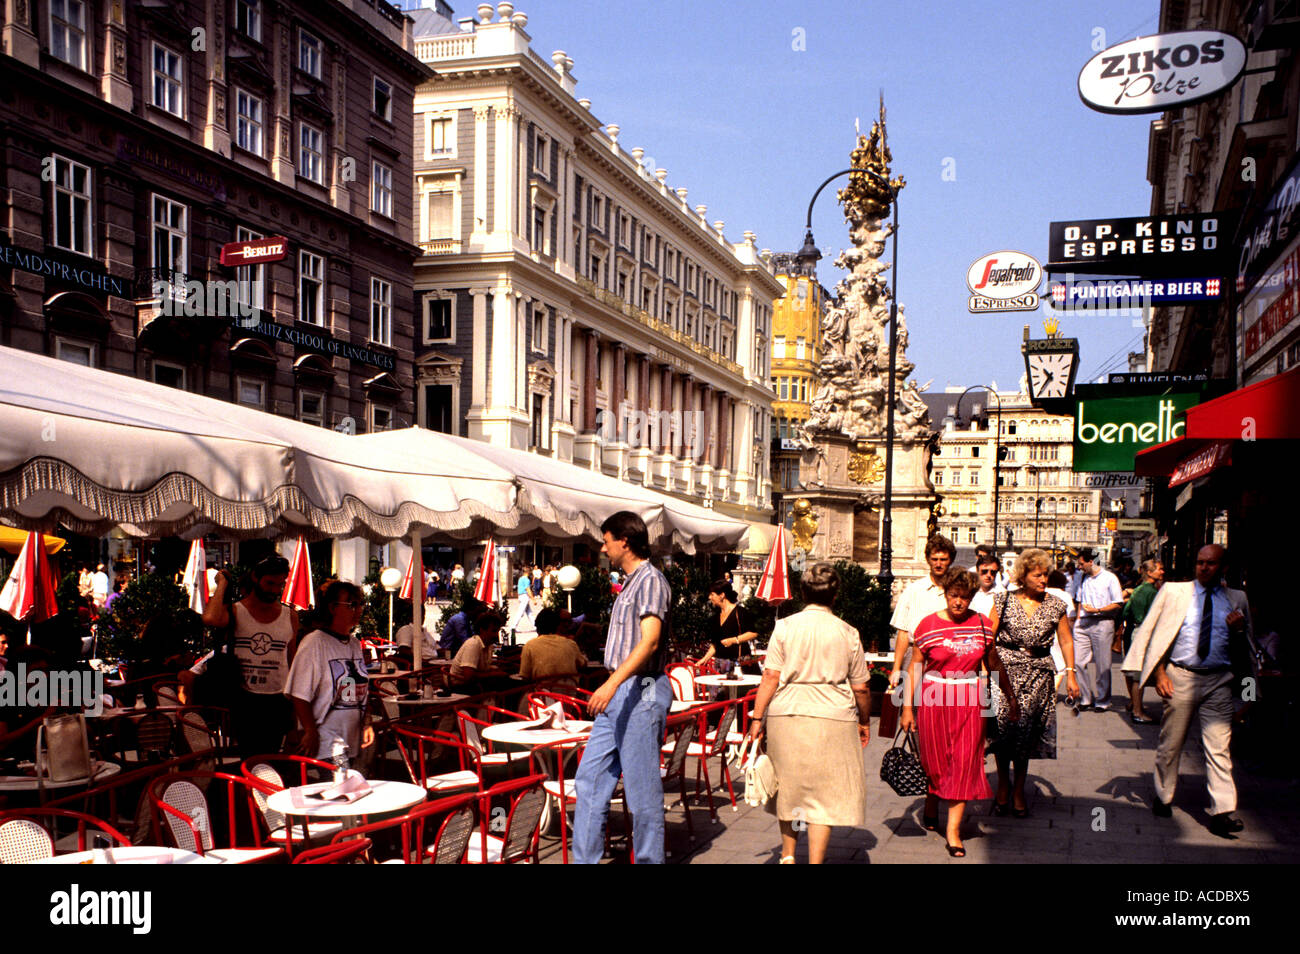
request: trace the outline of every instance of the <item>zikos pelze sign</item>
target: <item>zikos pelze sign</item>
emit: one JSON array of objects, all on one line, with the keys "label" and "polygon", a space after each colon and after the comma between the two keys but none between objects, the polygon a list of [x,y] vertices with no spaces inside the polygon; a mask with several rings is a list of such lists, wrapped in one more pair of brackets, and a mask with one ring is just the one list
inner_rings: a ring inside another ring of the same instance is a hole
[{"label": "zikos pelze sign", "polygon": [[1133,471],[1137,452],[1182,436],[1186,423],[1176,416],[1201,402],[1200,390],[1173,394],[1078,400],[1076,407],[1072,466],[1073,472]]},{"label": "zikos pelze sign", "polygon": [[1087,62],[1079,74],[1077,85],[1080,98],[1095,111],[1120,114],[1160,112],[1193,104],[1217,95],[1233,85],[1245,69],[1247,51],[1239,39],[1227,33],[1197,30],[1155,35],[1127,41],[1102,51]]}]

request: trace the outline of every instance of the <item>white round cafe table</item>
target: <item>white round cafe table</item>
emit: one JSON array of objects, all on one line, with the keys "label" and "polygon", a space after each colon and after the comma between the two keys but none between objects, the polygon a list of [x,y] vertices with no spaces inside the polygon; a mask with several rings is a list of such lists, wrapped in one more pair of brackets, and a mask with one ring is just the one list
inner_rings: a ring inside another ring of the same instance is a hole
[{"label": "white round cafe table", "polygon": [[451,693],[445,696],[422,697],[411,699],[400,697],[387,700],[400,705],[411,706],[415,705],[424,706],[457,702],[469,698],[467,694],[457,693]]},{"label": "white round cafe table", "polygon": [[670,704],[669,714],[685,711],[698,706],[707,704],[707,700],[694,700],[690,701],[678,700],[673,700]]},{"label": "white round cafe table", "polygon": [[501,744],[517,745],[530,748],[556,742],[589,736],[593,722],[568,719],[566,729],[554,729],[518,728],[527,723],[501,723],[488,726],[480,730],[480,734],[483,739]]},{"label": "white round cafe table", "polygon": [[728,675],[714,675],[696,676],[694,680],[696,684],[711,687],[732,687],[737,688],[755,686],[762,682],[761,676],[746,673],[742,673],[739,678],[733,678]]},{"label": "white round cafe table", "polygon": [[42,783],[34,776],[0,776],[0,792],[38,791],[41,787],[47,790],[56,790],[88,785],[93,782],[105,779],[121,772],[122,767],[116,763],[96,760],[92,765],[92,775],[88,777],[54,782],[47,779]]},{"label": "white round cafe table", "polygon": [[137,865],[158,864],[219,864],[223,862],[213,856],[201,856],[196,853],[177,848],[141,846],[120,846],[107,849],[95,849],[64,854],[32,862],[33,864],[54,865],[109,864]]},{"label": "white round cafe table", "polygon": [[371,780],[369,793],[354,801],[321,799],[313,796],[333,785],[331,781],[287,788],[267,796],[267,808],[285,815],[307,819],[345,818],[401,812],[426,800],[427,792],[423,787],[411,783],[386,780]]}]

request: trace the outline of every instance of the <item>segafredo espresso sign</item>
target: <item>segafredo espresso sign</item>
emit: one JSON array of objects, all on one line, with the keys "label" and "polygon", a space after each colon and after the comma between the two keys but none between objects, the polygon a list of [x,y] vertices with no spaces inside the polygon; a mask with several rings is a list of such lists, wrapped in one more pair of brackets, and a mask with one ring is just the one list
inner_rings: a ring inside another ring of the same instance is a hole
[{"label": "segafredo espresso sign", "polygon": [[1215,31],[1184,31],[1139,38],[1116,45],[1097,54],[1081,70],[1077,82],[1079,95],[1087,105],[1097,111],[1120,114],[1159,112],[1189,105],[1213,97],[1234,84],[1244,70],[1247,54],[1244,44],[1232,35]]},{"label": "segafredo espresso sign", "polygon": [[974,313],[1035,310],[1038,306],[1037,288],[1043,273],[1040,263],[1034,258],[1022,252],[1003,250],[986,255],[975,261],[968,269],[966,281],[971,294],[968,304],[968,310]]},{"label": "segafredo espresso sign", "polygon": [[1186,423],[1176,415],[1200,403],[1200,390],[1157,395],[1078,400],[1075,417],[1072,468],[1074,472],[1134,472],[1136,453],[1182,435]]}]

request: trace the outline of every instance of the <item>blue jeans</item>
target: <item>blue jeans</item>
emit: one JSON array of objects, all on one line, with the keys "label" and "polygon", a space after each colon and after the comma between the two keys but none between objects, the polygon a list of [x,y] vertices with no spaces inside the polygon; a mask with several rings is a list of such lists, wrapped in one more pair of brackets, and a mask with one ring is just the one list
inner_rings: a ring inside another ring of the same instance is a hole
[{"label": "blue jeans", "polygon": [[608,708],[596,718],[575,779],[576,798],[572,845],[575,864],[598,864],[604,852],[604,833],[611,798],[621,774],[623,778],[625,795],[633,820],[633,845],[637,864],[663,864],[665,859],[663,786],[660,774],[660,752],[672,693],[667,675],[632,677],[619,686]]}]

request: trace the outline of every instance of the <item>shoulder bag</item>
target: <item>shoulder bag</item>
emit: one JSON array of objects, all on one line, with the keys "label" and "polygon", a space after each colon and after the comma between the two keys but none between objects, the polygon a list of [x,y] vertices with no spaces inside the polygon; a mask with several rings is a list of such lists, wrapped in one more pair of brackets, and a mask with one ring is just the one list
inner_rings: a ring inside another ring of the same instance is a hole
[{"label": "shoulder bag", "polygon": [[[759,753],[756,743],[750,751],[751,739],[747,736],[740,746],[739,760],[744,772],[744,801],[751,806],[761,808],[768,813],[776,814],[776,795],[779,783],[771,759],[764,753]],[[746,753],[750,756],[746,762]]]},{"label": "shoulder bag", "polygon": [[90,755],[85,717],[81,714],[48,715],[38,728],[36,746],[38,787],[43,790],[45,782],[58,783],[79,780],[89,780],[94,770]]},{"label": "shoulder bag", "polygon": [[[880,777],[900,796],[914,796],[928,794],[928,780],[917,753],[919,747],[913,732],[903,733],[901,729],[895,737],[893,746],[882,758]],[[903,743],[899,744],[899,737],[903,737]]]}]

